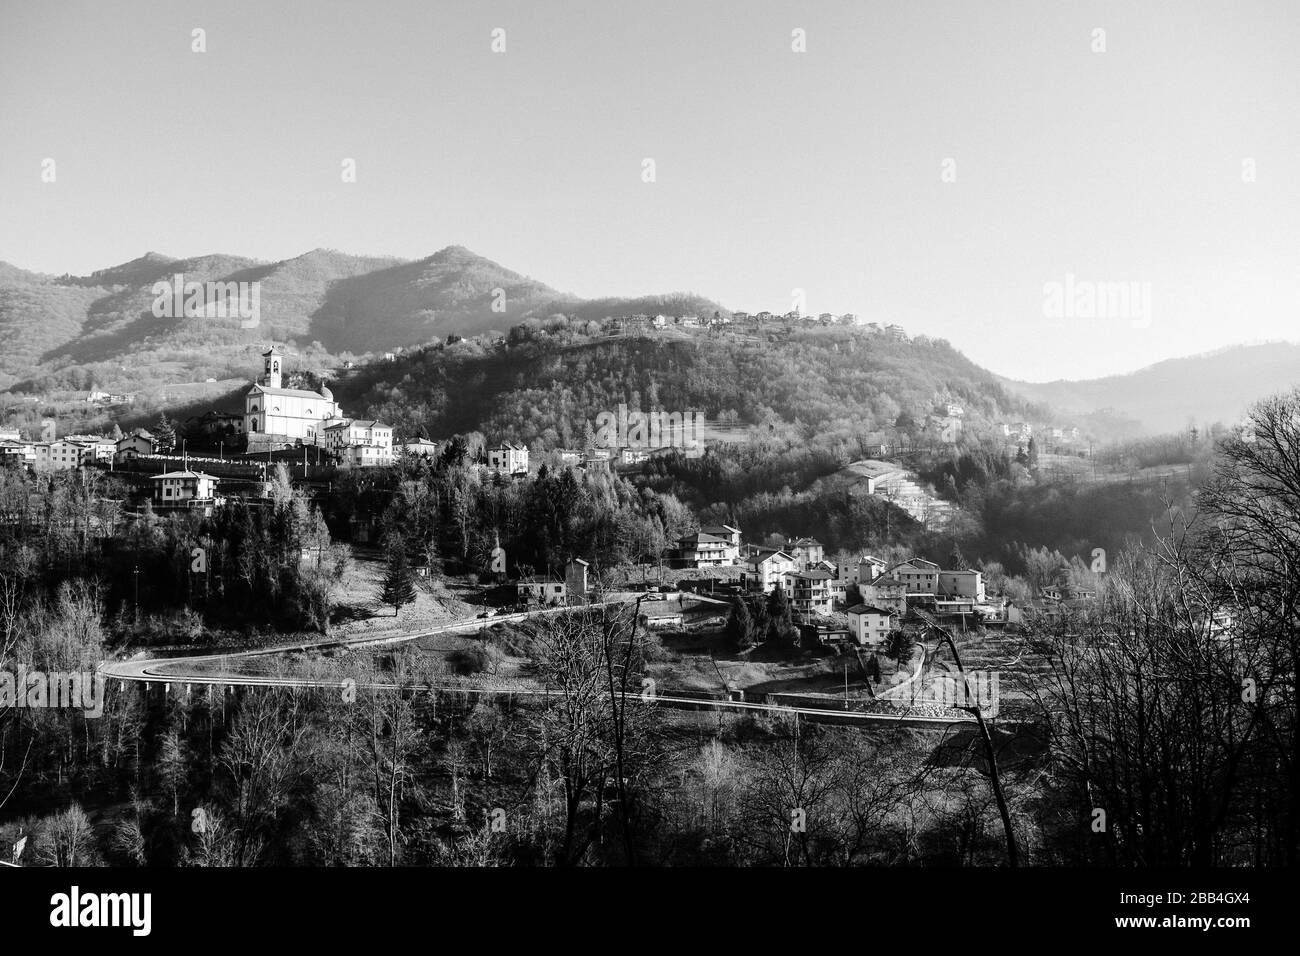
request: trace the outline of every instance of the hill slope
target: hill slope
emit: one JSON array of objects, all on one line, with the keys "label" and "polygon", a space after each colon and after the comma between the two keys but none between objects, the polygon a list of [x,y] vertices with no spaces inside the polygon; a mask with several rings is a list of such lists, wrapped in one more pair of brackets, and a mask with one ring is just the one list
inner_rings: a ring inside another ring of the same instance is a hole
[{"label": "hill slope", "polygon": [[[273,264],[226,254],[177,259],[154,252],[85,277],[41,275],[0,262],[0,388],[39,392],[97,387],[128,392],[159,384],[245,376],[267,340],[286,342],[310,354],[308,365],[334,364],[340,356],[378,353],[460,335],[502,332],[528,318],[560,312],[589,319],[671,305],[697,311],[720,308],[703,297],[685,295],[585,301],[560,292],[455,245],[417,261],[360,257],[322,248]],[[153,284],[179,273],[188,281],[259,282],[261,323],[245,330],[237,317],[157,318],[152,314]]]},{"label": "hill slope", "polygon": [[1232,422],[1239,420],[1250,404],[1270,394],[1291,389],[1300,383],[1300,345],[1282,342],[1229,348],[1194,356],[1164,361],[1132,373],[1084,381],[1056,381],[1039,384],[1002,379],[1008,389],[1034,401],[1045,403],[1062,412],[1076,414],[1106,408],[1138,420],[1147,433],[1167,432],[1185,428],[1190,420],[1199,424],[1217,421]]},{"label": "hill slope", "polygon": [[624,402],[632,409],[703,412],[710,422],[769,433],[786,426],[807,442],[843,440],[891,428],[904,410],[920,421],[941,400],[961,401],[972,429],[1011,417],[1034,417],[1043,412],[1004,389],[995,377],[941,340],[899,341],[850,327],[811,327],[786,337],[758,338],[734,332],[704,332],[675,339],[656,334],[609,339],[592,335],[581,321],[554,320],[517,326],[503,345],[491,349],[470,341],[408,353],[394,362],[363,367],[334,385],[334,392],[347,407],[435,437],[476,430],[492,436],[552,447],[582,447],[584,423]]}]

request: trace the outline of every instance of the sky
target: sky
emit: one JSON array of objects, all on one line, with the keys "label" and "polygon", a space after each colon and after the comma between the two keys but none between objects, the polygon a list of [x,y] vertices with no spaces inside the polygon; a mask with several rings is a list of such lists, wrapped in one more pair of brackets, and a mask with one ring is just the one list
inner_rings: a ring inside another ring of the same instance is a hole
[{"label": "sky", "polygon": [[[224,253],[277,261],[320,247],[417,259],[456,243],[563,291],[589,297],[693,290],[739,310],[845,312],[948,341],[995,373],[1032,381],[1097,377],[1241,342],[1300,339],[1300,5],[1293,0],[1138,2],[1031,0],[652,0],[435,0],[277,0],[194,2],[0,0],[0,260],[37,272],[85,274],[155,251],[177,257]],[[1131,302],[1087,306],[1094,282],[1133,291]],[[344,182],[345,159],[355,160],[355,182]]]}]

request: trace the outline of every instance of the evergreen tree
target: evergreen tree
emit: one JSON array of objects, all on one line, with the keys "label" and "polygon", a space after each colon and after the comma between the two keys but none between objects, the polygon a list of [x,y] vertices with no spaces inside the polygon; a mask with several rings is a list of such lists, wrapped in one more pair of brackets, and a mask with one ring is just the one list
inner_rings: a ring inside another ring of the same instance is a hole
[{"label": "evergreen tree", "polygon": [[787,644],[792,642],[794,630],[791,611],[783,586],[778,583],[767,597],[767,614],[768,618],[767,641],[777,644]]},{"label": "evergreen tree", "polygon": [[958,543],[954,542],[953,548],[949,555],[949,565],[951,570],[968,570],[969,568]]},{"label": "evergreen tree", "polygon": [[754,645],[754,624],[747,605],[745,601],[739,597],[734,600],[726,625],[726,634],[729,646],[737,650],[744,650]]},{"label": "evergreen tree", "polygon": [[155,425],[153,432],[158,450],[165,453],[174,450],[176,442],[176,434],[174,426],[163,411]]},{"label": "evergreen tree", "polygon": [[911,657],[913,645],[912,639],[902,630],[894,630],[889,635],[886,646],[886,652],[901,665],[905,664]]},{"label": "evergreen tree", "polygon": [[394,616],[398,614],[401,606],[412,603],[415,599],[415,587],[414,574],[409,564],[405,544],[400,538],[394,537],[388,548],[387,569],[383,583],[382,596],[383,603],[394,605]]}]

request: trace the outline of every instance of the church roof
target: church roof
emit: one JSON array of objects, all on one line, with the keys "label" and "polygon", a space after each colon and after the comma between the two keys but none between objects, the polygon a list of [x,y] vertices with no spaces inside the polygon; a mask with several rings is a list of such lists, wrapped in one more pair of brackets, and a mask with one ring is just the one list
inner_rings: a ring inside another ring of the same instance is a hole
[{"label": "church roof", "polygon": [[311,398],[323,401],[331,401],[318,392],[307,390],[295,389],[275,388],[258,384],[254,384],[247,395],[257,391],[270,395],[293,397]]}]

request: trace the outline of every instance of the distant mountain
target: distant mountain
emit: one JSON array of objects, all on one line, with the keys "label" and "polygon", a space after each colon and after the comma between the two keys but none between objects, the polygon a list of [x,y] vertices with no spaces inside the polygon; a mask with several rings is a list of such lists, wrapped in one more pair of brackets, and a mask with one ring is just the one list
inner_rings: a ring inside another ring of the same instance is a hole
[{"label": "distant mountain", "polygon": [[1139,422],[1141,432],[1156,433],[1183,429],[1190,421],[1199,424],[1220,421],[1230,423],[1239,420],[1250,405],[1261,398],[1300,385],[1300,343],[1278,342],[1245,346],[1236,346],[1189,357],[1167,360],[1132,373],[1082,381],[1061,380],[1045,383],[1029,383],[1003,379],[1005,387],[1034,401],[1049,405],[1062,414],[1082,415],[1102,409]]},{"label": "distant mountain", "polygon": [[[456,245],[419,261],[354,256],[320,248],[295,258],[271,263],[226,254],[177,259],[155,252],[83,277],[43,275],[0,262],[0,390],[16,388],[29,391],[100,388],[136,391],[165,384],[244,376],[256,365],[255,351],[272,339],[301,349],[301,366],[315,368],[336,364],[340,355],[364,355],[460,336],[505,331],[526,319],[559,313],[584,319],[646,310],[711,312],[722,307],[703,297],[681,294],[631,299],[584,300],[560,292]],[[259,282],[261,321],[256,328],[242,328],[239,317],[155,318],[153,284],[179,274],[188,282]]]}]

